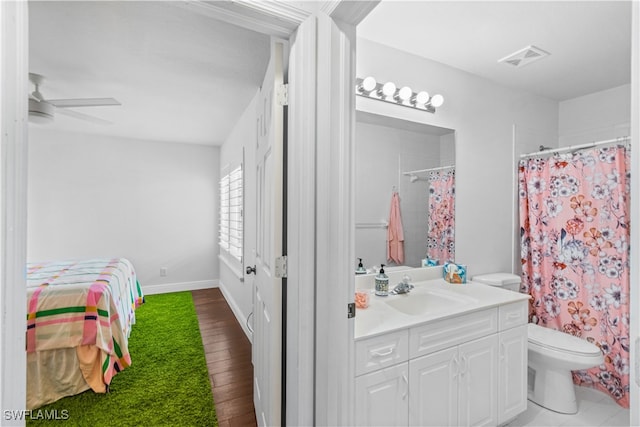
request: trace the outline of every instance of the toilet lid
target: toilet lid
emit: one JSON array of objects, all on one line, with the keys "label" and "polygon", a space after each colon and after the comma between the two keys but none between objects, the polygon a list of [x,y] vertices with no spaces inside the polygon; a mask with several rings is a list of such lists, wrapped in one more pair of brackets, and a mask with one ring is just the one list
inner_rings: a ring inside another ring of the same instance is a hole
[{"label": "toilet lid", "polygon": [[530,323],[528,326],[528,340],[540,346],[558,350],[579,355],[597,355],[601,354],[600,349],[595,345],[583,339],[555,330]]},{"label": "toilet lid", "polygon": [[490,274],[486,274],[474,276],[471,281],[474,281],[493,286],[505,287],[512,284],[520,284],[521,280],[520,276],[512,274],[506,273],[492,273]]}]

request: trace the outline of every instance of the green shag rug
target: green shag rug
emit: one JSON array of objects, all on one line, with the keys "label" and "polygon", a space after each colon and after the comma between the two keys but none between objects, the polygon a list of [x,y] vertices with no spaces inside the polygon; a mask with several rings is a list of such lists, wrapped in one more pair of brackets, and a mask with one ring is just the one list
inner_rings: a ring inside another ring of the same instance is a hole
[{"label": "green shag rug", "polygon": [[147,296],[144,304],[136,310],[136,323],[133,327],[129,341],[129,349],[133,364],[112,378],[109,394],[97,394],[90,390],[75,396],[67,397],[38,409],[61,416],[65,409],[69,419],[48,421],[33,419],[39,410],[32,411],[31,419],[27,416],[27,426],[45,423],[56,423],[71,426],[218,426],[197,316],[190,291]]}]

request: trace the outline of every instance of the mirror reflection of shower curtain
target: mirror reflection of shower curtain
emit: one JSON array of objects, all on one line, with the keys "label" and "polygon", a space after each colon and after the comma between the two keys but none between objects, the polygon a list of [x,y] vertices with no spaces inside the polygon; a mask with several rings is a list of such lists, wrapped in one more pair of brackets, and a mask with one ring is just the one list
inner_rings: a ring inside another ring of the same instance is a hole
[{"label": "mirror reflection of shower curtain", "polygon": [[455,209],[455,170],[454,168],[429,172],[428,223],[427,250],[427,258],[434,260],[438,260],[440,265],[446,262],[453,262],[455,254],[455,237],[454,233]]},{"label": "mirror reflection of shower curtain", "polygon": [[609,394],[623,407],[629,407],[629,160],[629,150],[622,145],[562,154],[557,153],[552,157],[522,159],[519,165],[519,185],[521,252],[523,290],[532,296],[530,303],[530,321],[588,340],[600,348],[605,358],[605,364],[586,370],[573,372],[574,383],[599,389]]}]

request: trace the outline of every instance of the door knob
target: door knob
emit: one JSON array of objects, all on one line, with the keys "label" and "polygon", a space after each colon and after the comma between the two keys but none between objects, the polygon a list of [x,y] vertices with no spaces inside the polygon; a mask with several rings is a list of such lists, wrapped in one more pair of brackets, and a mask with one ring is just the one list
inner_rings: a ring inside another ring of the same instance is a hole
[{"label": "door knob", "polygon": [[247,266],[246,269],[246,274],[256,274],[256,267],[254,266]]}]

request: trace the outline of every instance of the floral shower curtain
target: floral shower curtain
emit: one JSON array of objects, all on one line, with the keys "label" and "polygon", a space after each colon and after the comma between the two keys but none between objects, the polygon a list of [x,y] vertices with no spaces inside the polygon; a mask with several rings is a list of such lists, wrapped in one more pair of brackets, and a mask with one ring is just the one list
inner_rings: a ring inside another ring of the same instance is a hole
[{"label": "floral shower curtain", "polygon": [[455,205],[455,169],[435,171],[430,172],[429,179],[430,184],[428,206],[429,210],[427,246],[427,256],[429,259],[438,260],[441,265],[447,262],[453,262],[455,253],[454,235]]},{"label": "floral shower curtain", "polygon": [[519,161],[519,178],[522,276],[523,289],[533,297],[530,303],[530,322],[562,331],[587,340],[600,348],[605,358],[605,364],[583,371],[574,371],[573,375],[575,384],[597,388],[609,394],[623,407],[629,407],[629,169],[629,151],[623,145],[563,154],[557,154],[550,158],[532,158]]}]

